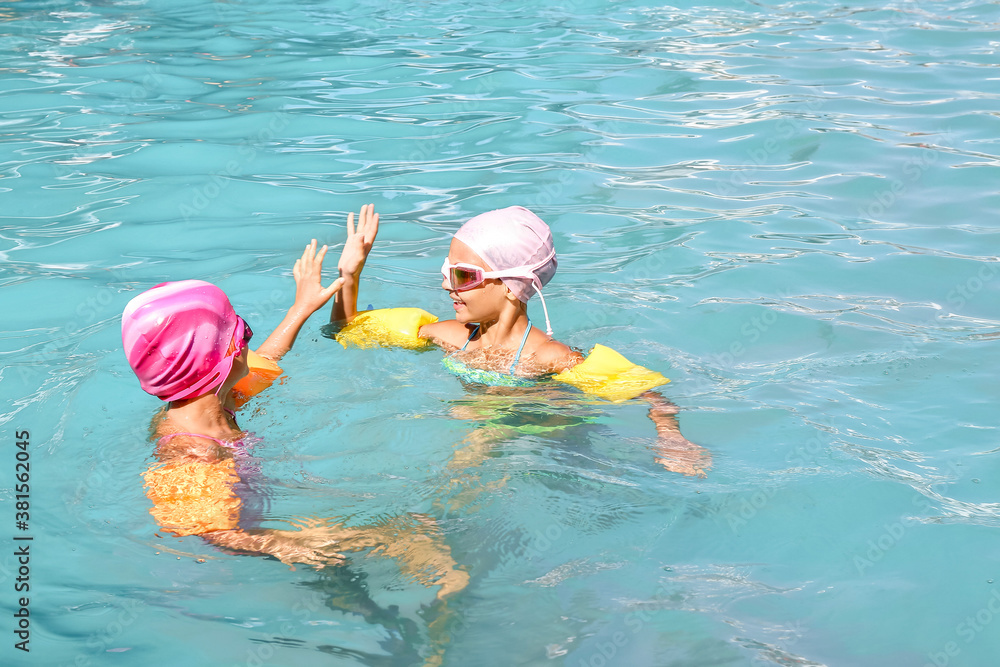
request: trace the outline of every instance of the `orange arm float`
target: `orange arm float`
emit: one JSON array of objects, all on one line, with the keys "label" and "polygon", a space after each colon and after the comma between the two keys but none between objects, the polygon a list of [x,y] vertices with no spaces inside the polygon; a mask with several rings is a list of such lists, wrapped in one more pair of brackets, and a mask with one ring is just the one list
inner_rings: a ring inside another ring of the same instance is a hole
[{"label": "orange arm float", "polygon": [[247,363],[249,368],[249,373],[234,386],[233,395],[237,409],[254,396],[270,386],[284,371],[274,362],[258,355],[252,351],[248,351]]}]

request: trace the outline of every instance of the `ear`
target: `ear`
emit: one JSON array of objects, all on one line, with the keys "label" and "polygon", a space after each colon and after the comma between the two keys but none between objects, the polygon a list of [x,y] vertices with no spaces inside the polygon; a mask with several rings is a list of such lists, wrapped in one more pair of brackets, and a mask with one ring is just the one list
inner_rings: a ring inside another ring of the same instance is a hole
[{"label": "ear", "polygon": [[505,285],[506,292],[505,293],[505,297],[510,301],[515,302],[519,302],[519,298],[515,295],[513,293],[510,288]]}]

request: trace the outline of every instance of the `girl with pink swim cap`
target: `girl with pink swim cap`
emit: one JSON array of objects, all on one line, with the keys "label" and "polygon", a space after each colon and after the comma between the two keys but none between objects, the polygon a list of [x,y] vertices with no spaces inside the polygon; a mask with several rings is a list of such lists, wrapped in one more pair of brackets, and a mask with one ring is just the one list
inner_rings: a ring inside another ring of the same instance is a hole
[{"label": "girl with pink swim cap", "polygon": [[[429,340],[451,353],[446,360],[446,366],[477,383],[507,386],[526,386],[534,379],[571,369],[584,360],[583,354],[552,338],[552,331],[542,290],[555,274],[557,263],[552,234],[547,224],[526,208],[514,206],[477,215],[464,223],[454,235],[442,269],[442,288],[448,292],[454,307],[455,319],[423,324],[417,335]],[[704,476],[711,465],[710,454],[681,436],[675,415],[679,409],[656,391],[646,391],[641,397],[650,403],[649,415],[657,428],[657,461],[668,469],[688,475]],[[347,323],[357,315],[357,297],[360,275],[378,232],[379,217],[371,205],[363,207],[357,228],[348,220],[348,238],[337,266],[344,282],[334,300],[330,322]],[[545,332],[533,326],[527,312],[527,301],[537,292],[542,303],[546,327]]]},{"label": "girl with pink swim cap", "polygon": [[[468,574],[457,569],[434,521],[423,515],[399,516],[372,526],[347,526],[336,520],[305,520],[294,530],[247,527],[247,500],[236,492],[248,484],[248,439],[236,421],[237,393],[244,391],[244,399],[270,385],[281,371],[276,362],[290,350],[302,326],[314,312],[325,305],[345,281],[339,279],[325,289],[321,283],[322,264],[327,248],[312,241],[295,264],[296,299],[281,323],[253,354],[248,346],[254,332],[235,312],[225,293],[213,284],[197,280],[163,283],[143,292],[128,303],[122,315],[122,337],[125,354],[143,389],[168,404],[152,421],[152,438],[156,441],[155,462],[144,474],[146,492],[153,505],[150,511],[163,531],[179,536],[196,535],[215,545],[239,552],[270,555],[287,564],[302,563],[320,568],[343,561],[342,552],[375,549],[398,559],[401,569],[426,586],[437,585],[439,598],[465,587]],[[248,357],[254,357],[252,367],[261,377],[249,377]]]},{"label": "girl with pink swim cap", "polygon": [[[239,526],[243,502],[234,489],[241,480],[239,461],[246,458],[244,434],[236,422],[234,387],[249,374],[248,358],[253,331],[235,312],[225,293],[216,286],[198,279],[159,284],[129,301],[122,315],[122,337],[124,352],[143,389],[168,404],[152,421],[157,461],[144,475],[152,513],[164,531],[180,536],[196,534],[217,545],[235,550],[270,554],[287,563],[300,562],[322,566],[341,558],[327,540],[296,531],[244,530]],[[291,348],[299,331],[310,315],[325,304],[343,283],[339,280],[324,289],[319,281],[326,246],[317,252],[314,239],[295,263],[296,300],[283,321],[255,352],[281,374],[275,363]]]}]

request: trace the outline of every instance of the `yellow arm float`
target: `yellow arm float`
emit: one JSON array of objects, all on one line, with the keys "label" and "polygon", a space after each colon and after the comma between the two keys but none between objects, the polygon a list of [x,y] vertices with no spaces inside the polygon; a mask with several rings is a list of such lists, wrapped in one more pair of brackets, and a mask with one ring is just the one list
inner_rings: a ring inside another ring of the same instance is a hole
[{"label": "yellow arm float", "polygon": [[419,308],[392,308],[361,312],[337,334],[336,338],[345,348],[351,345],[361,348],[368,348],[377,346],[388,347],[401,347],[409,349],[421,349],[432,344],[431,342],[418,336],[419,329],[424,325],[437,322],[439,318]]},{"label": "yellow arm float", "polygon": [[253,350],[248,350],[247,362],[250,372],[234,386],[234,397],[237,407],[242,406],[247,400],[270,386],[284,371],[274,362],[257,354]]},{"label": "yellow arm float", "polygon": [[626,400],[636,397],[648,390],[667,383],[669,379],[659,373],[634,364],[613,349],[597,344],[584,361],[572,368],[553,376],[555,380],[569,384],[583,391],[614,402]]}]

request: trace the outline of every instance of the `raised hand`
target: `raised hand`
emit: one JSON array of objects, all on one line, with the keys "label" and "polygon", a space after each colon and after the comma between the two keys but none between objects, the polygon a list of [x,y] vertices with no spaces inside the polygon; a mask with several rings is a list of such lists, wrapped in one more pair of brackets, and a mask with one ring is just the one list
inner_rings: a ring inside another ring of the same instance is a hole
[{"label": "raised hand", "polygon": [[344,278],[339,278],[326,288],[322,287],[322,264],[328,248],[325,244],[317,251],[317,239],[312,239],[303,252],[302,256],[294,264],[293,273],[296,283],[295,307],[301,308],[310,315],[327,303],[342,286],[344,282]]},{"label": "raised hand", "polygon": [[373,204],[365,204],[360,210],[357,227],[355,229],[353,212],[348,214],[347,223],[347,238],[338,263],[338,269],[342,277],[352,277],[356,280],[361,272],[377,235],[379,222],[379,215],[375,213]]},{"label": "raised hand", "polygon": [[360,275],[378,232],[379,216],[374,210],[374,204],[366,204],[361,208],[356,229],[354,223],[354,213],[349,213],[347,220],[347,238],[338,263],[338,268],[341,278],[345,281],[335,297],[331,313],[331,322],[342,323],[350,321],[357,313],[357,298]]},{"label": "raised hand", "polygon": [[273,361],[278,361],[293,345],[301,328],[311,315],[325,304],[343,287],[345,279],[339,278],[326,288],[322,287],[321,277],[322,265],[327,249],[325,245],[317,251],[317,242],[314,238],[305,248],[301,257],[297,259],[293,267],[293,273],[296,283],[295,301],[282,321],[256,351],[257,354]]}]

